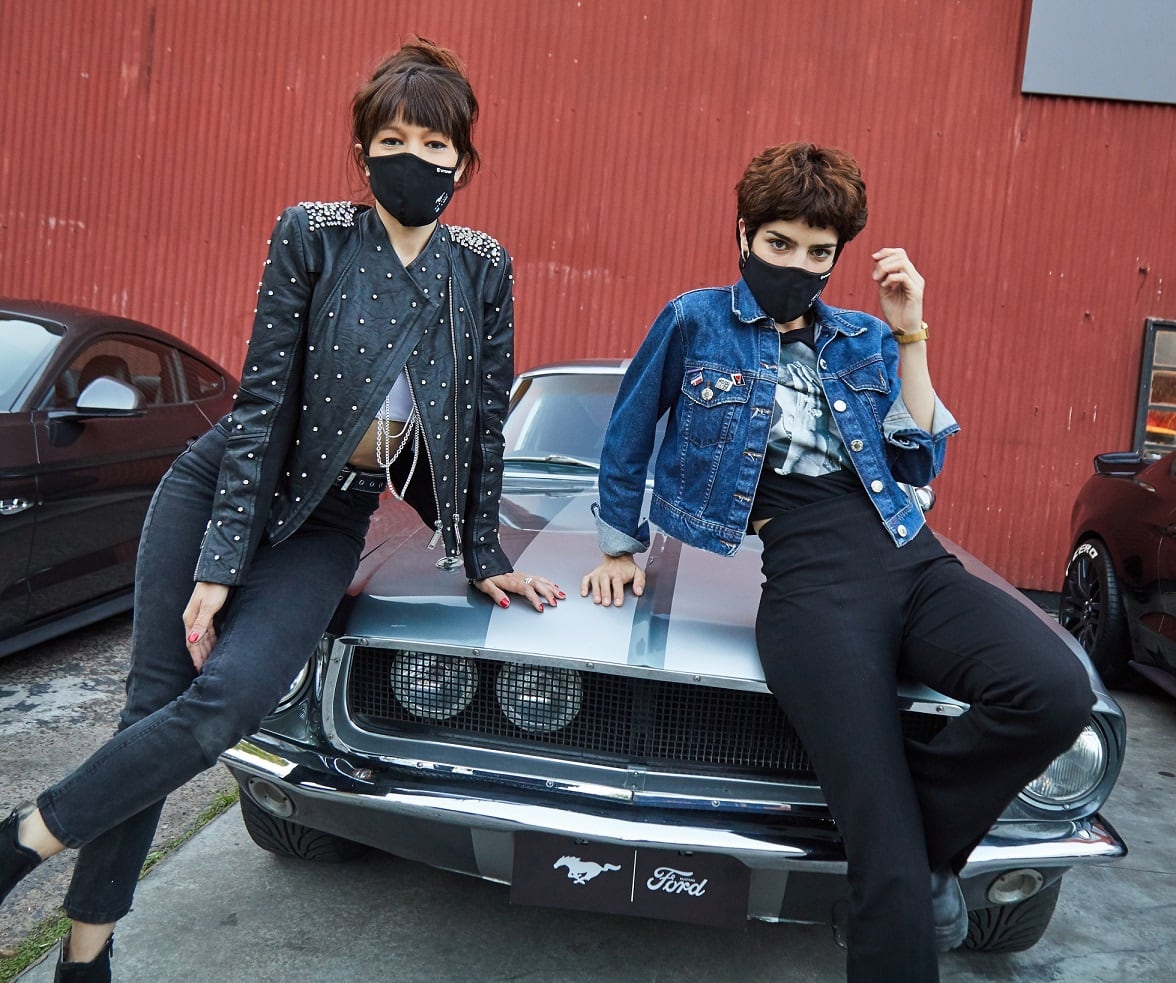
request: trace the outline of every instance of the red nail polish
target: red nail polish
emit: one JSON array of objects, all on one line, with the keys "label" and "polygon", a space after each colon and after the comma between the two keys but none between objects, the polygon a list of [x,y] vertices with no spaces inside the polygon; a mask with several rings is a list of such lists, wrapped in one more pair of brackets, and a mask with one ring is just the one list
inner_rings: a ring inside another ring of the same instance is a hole
[{"label": "red nail polish", "polygon": [[539,613],[543,613],[544,609],[544,605],[541,604],[538,609]]},{"label": "red nail polish", "polygon": [[498,603],[503,609],[509,607],[509,600],[505,598]]},{"label": "red nail polish", "polygon": [[198,641],[200,637],[197,632],[191,632],[188,637],[188,643],[194,643]]}]

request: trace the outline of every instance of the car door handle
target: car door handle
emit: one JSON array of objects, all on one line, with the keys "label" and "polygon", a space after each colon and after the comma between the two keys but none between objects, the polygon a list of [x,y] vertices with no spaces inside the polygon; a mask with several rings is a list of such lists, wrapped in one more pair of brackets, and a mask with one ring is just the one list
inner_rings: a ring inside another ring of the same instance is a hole
[{"label": "car door handle", "polygon": [[0,515],[6,516],[19,514],[21,512],[33,507],[34,502],[24,499],[0,499]]}]

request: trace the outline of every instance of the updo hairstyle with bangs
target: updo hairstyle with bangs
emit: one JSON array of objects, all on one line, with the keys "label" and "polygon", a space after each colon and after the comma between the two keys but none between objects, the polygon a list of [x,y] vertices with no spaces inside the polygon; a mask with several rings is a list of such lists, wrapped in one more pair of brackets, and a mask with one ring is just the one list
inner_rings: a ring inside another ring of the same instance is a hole
[{"label": "updo hairstyle with bangs", "polygon": [[424,38],[416,38],[380,63],[368,81],[361,86],[352,100],[353,140],[360,147],[354,157],[362,176],[364,172],[363,155],[369,153],[371,141],[379,130],[398,119],[446,135],[453,143],[465,168],[455,187],[464,187],[480,165],[480,157],[472,142],[471,134],[479,109],[463,63],[455,53]]}]

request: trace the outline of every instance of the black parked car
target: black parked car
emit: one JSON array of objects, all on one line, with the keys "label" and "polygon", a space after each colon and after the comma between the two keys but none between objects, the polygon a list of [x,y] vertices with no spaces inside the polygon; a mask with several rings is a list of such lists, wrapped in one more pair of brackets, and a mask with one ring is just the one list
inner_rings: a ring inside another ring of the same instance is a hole
[{"label": "black parked car", "polygon": [[[489,603],[429,543],[432,534],[406,506],[387,500],[375,514],[360,569],[317,651],[261,728],[222,757],[241,787],[241,813],[250,836],[267,851],[314,860],[343,860],[368,847],[510,885],[512,901],[709,923],[742,924],[748,919],[834,923],[847,892],[844,850],[806,752],[765,684],[753,630],[762,577],[757,537],[732,558],[702,552],[655,531],[645,563],[646,591],[613,610],[577,596],[580,577],[599,557],[592,510],[603,434],[625,365],[614,361],[589,361],[529,370],[516,379],[506,425],[500,532],[508,555],[564,585],[569,598],[539,617],[518,602],[505,610]],[[1007,951],[1031,947],[1048,927],[1067,869],[1122,857],[1126,847],[1099,811],[1116,781],[1125,745],[1125,721],[1078,645],[1047,615],[961,549],[967,568],[1018,599],[1057,632],[1090,673],[1098,700],[1079,739],[1017,796],[969,858],[960,876],[970,913],[968,949]],[[922,685],[903,680],[895,696],[907,739],[924,742],[969,711],[966,706]]]},{"label": "black parked car", "polygon": [[1176,697],[1176,451],[1152,461],[1132,452],[1099,454],[1094,461],[1095,471],[1079,492],[1072,510],[1072,547],[1061,591],[1059,617],[1062,625],[1081,642],[1108,686],[1123,686],[1143,675]]},{"label": "black parked car", "polygon": [[140,530],[154,487],[177,454],[229,409],[235,382],[222,368],[174,337],[140,322],[65,305],[0,298],[0,657],[131,607],[134,562]]}]

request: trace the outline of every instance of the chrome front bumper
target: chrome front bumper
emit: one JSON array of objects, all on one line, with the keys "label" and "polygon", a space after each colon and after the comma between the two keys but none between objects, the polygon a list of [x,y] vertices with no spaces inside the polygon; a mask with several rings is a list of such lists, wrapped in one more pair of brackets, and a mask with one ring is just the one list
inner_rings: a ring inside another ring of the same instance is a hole
[{"label": "chrome front bumper", "polygon": [[[369,779],[345,759],[328,757],[260,734],[225,752],[220,758],[243,788],[261,780],[280,790],[293,806],[287,820],[380,849],[395,855],[504,884],[511,883],[515,834],[523,831],[548,833],[580,841],[732,856],[752,871],[748,917],[771,921],[828,922],[833,902],[846,894],[845,861],[838,839],[799,825],[790,830],[786,811],[773,818],[727,812],[663,815],[656,810],[631,811],[558,795],[555,804],[541,803],[516,791],[477,781],[468,789],[458,780],[406,773],[403,780]],[[987,888],[998,875],[1024,867],[1039,871],[1048,885],[1076,864],[1108,861],[1125,855],[1127,849],[1110,824],[1099,816],[1079,821],[1002,823],[975,848],[960,878],[970,908],[988,907]]]}]

